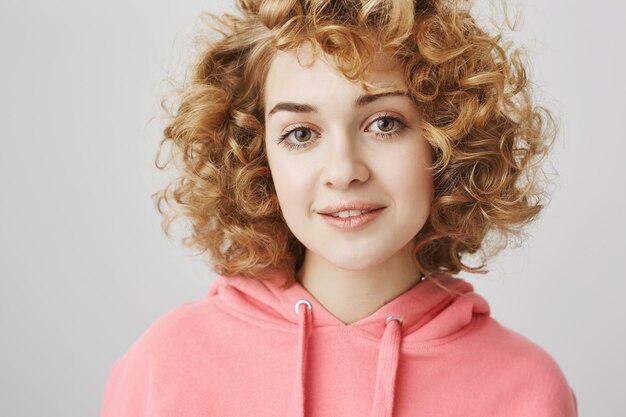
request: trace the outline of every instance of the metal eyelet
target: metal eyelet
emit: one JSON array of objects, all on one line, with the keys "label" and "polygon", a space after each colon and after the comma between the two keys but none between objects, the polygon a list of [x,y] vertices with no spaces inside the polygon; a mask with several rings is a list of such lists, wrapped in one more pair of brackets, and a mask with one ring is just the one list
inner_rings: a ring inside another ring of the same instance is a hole
[{"label": "metal eyelet", "polygon": [[297,315],[299,312],[299,307],[301,304],[305,304],[308,308],[310,312],[312,310],[312,306],[310,302],[304,299],[300,299],[302,300],[297,301],[295,305],[295,311]]},{"label": "metal eyelet", "polygon": [[401,325],[403,321],[403,318],[400,316],[394,316],[392,315],[387,317],[386,322],[387,323],[391,320],[397,320]]}]

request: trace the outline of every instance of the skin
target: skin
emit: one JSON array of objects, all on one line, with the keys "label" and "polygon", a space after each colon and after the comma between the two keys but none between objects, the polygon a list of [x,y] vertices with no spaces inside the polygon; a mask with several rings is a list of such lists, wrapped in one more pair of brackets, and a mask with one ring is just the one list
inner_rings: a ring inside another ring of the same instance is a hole
[{"label": "skin", "polygon": [[[407,95],[385,95],[358,107],[354,100],[366,93],[359,84],[345,78],[324,54],[313,56],[311,50],[303,49],[299,58],[311,66],[301,65],[295,52],[278,52],[272,60],[265,83],[265,144],[268,161],[283,216],[289,228],[306,249],[304,263],[297,273],[300,284],[326,309],[341,322],[348,325],[364,318],[420,282],[420,275],[408,250],[410,242],[423,226],[429,215],[433,192],[431,149],[419,127],[419,113],[414,103]],[[340,230],[328,224],[317,211],[330,204],[355,199],[378,203],[386,207],[374,221],[355,231]],[[379,55],[368,81],[377,86],[405,88],[402,67],[387,56]],[[271,111],[280,101],[311,105],[313,110],[304,112],[296,108]],[[288,149],[287,143],[308,145],[299,149]],[[291,130],[290,134],[278,144],[279,137]],[[396,133],[390,137],[381,136],[385,133]]]}]

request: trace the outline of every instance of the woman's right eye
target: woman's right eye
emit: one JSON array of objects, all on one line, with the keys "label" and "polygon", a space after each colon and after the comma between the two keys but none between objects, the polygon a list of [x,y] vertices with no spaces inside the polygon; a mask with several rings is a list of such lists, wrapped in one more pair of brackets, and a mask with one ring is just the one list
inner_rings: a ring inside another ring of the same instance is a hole
[{"label": "woman's right eye", "polygon": [[313,132],[310,128],[299,126],[290,130],[278,138],[277,143],[290,149],[301,149],[307,146],[312,143],[310,140],[313,136]]}]

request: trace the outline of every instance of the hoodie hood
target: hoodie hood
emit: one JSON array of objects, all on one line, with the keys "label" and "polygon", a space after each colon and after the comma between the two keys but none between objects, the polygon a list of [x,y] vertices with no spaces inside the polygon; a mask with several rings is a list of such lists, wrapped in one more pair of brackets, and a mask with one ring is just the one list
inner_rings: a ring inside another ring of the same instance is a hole
[{"label": "hoodie hood", "polygon": [[286,278],[278,272],[268,279],[258,280],[235,276],[231,277],[218,276],[212,284],[208,294],[217,304],[250,322],[263,326],[273,326],[297,327],[298,340],[297,359],[298,366],[294,371],[294,382],[288,417],[304,417],[305,410],[307,366],[316,366],[306,361],[310,338],[315,336],[316,329],[331,327],[345,328],[355,332],[361,332],[365,339],[378,346],[378,358],[374,397],[370,416],[375,417],[393,417],[393,410],[396,376],[402,347],[431,346],[446,342],[460,335],[473,319],[473,315],[490,315],[490,308],[486,300],[474,292],[473,286],[465,280],[442,273],[430,275],[433,279],[454,292],[450,293],[428,279],[424,280],[385,304],[369,316],[348,325],[342,322],[327,310],[298,282],[284,290],[279,288]]}]

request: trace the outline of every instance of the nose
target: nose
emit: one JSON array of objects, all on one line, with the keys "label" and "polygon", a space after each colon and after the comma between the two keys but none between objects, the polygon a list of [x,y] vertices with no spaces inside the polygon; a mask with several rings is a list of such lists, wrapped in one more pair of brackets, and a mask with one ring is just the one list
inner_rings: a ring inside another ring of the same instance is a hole
[{"label": "nose", "polygon": [[340,189],[345,189],[353,185],[352,182],[366,182],[370,175],[370,171],[367,165],[364,154],[359,146],[359,138],[355,135],[351,135],[346,133],[332,135],[335,137],[328,138],[325,142],[327,148],[325,151],[322,178],[325,185]]}]

